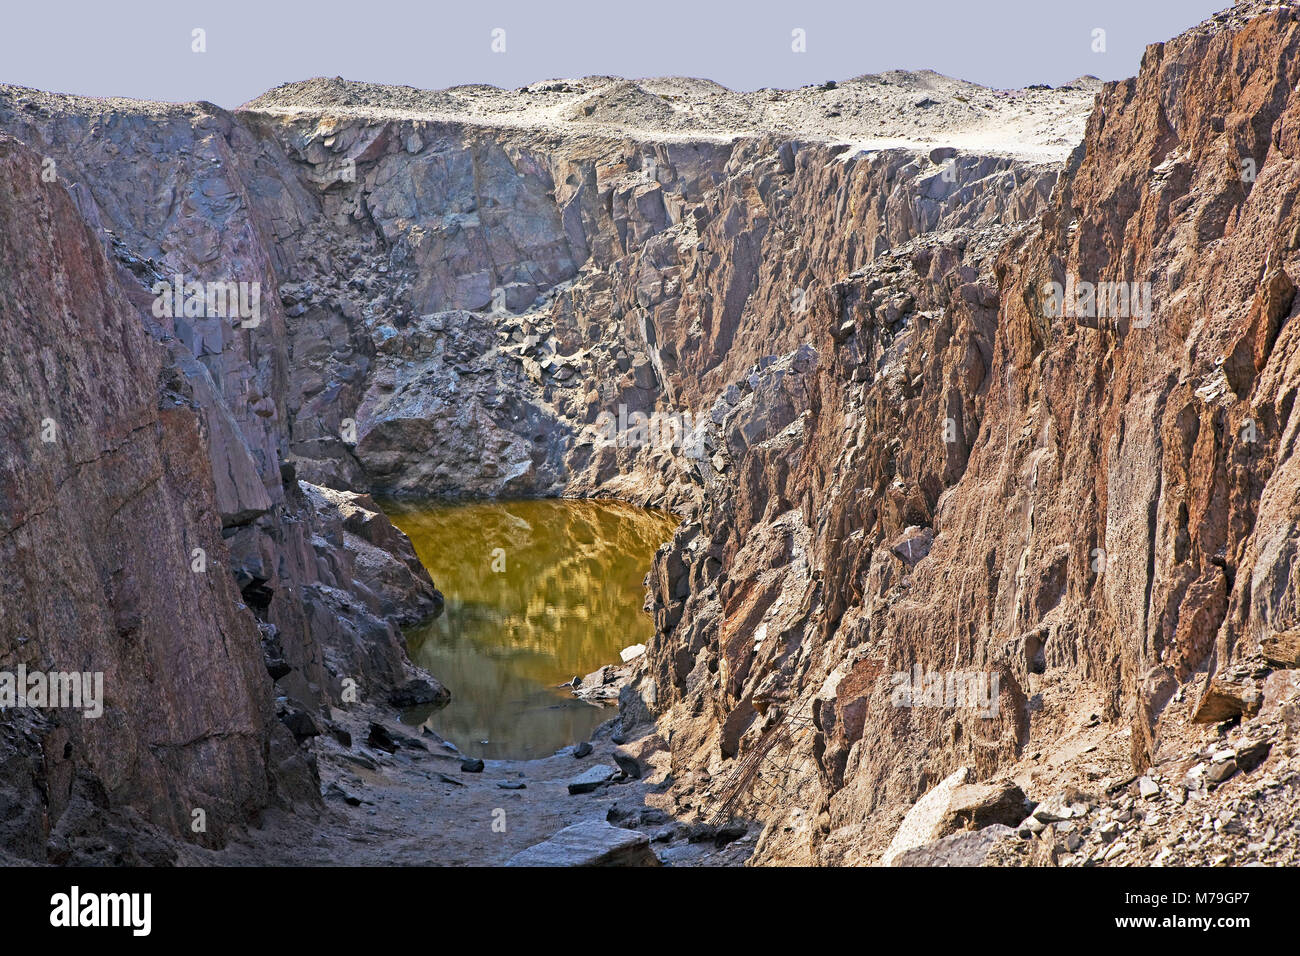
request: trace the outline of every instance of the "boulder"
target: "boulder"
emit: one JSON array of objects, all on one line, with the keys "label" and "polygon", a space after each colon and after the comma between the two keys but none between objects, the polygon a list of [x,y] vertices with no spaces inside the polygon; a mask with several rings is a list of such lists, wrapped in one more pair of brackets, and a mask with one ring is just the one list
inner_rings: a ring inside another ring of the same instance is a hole
[{"label": "boulder", "polygon": [[613,758],[618,767],[628,777],[634,779],[640,779],[642,773],[642,769],[638,760],[629,754],[620,751],[613,754]]},{"label": "boulder", "polygon": [[372,722],[369,727],[367,742],[370,747],[391,753],[396,752],[399,746],[390,731],[380,724]]},{"label": "boulder", "polygon": [[438,682],[417,677],[394,690],[389,696],[389,704],[398,708],[404,708],[432,704],[440,706],[445,705],[451,698],[450,692]]},{"label": "boulder", "polygon": [[569,782],[567,786],[569,794],[574,795],[592,792],[604,785],[614,776],[617,771],[607,765],[598,764],[591,767]]},{"label": "boulder", "polygon": [[992,850],[1001,843],[1019,840],[1016,831],[1007,826],[997,824],[979,830],[952,834],[940,840],[903,851],[895,856],[887,865],[896,866],[930,867],[945,866],[969,867],[985,865]]},{"label": "boulder", "polygon": [[968,784],[970,768],[962,768],[945,779],[917,802],[907,814],[881,862],[890,866],[904,851],[933,842],[960,830],[977,830],[996,825],[1008,828],[1017,826],[1024,819],[1026,810],[1025,795],[1017,785],[1010,781],[974,784]]},{"label": "boulder", "polygon": [[881,860],[882,865],[892,865],[894,859],[907,850],[920,846],[942,837],[941,827],[954,791],[967,783],[971,772],[968,767],[963,767],[951,774],[928,792],[909,810]]},{"label": "boulder", "polygon": [[915,526],[910,526],[890,544],[890,551],[908,566],[913,566],[929,554],[934,540],[934,531],[930,528],[922,528]]},{"label": "boulder", "polygon": [[650,848],[648,836],[637,831],[614,827],[603,821],[588,821],[564,828],[549,839],[525,849],[508,860],[505,866],[567,867],[658,866],[659,862]]},{"label": "boulder", "polygon": [[1300,629],[1291,629],[1284,631],[1274,631],[1262,638],[1260,644],[1262,655],[1270,664],[1285,668],[1300,668]]},{"label": "boulder", "polygon": [[995,783],[969,784],[958,787],[953,791],[943,824],[947,830],[975,830],[994,825],[1015,826],[1024,818],[1026,807],[1026,798],[1021,788],[1011,781],[1000,781]]},{"label": "boulder", "polygon": [[1194,723],[1216,723],[1244,715],[1252,715],[1258,711],[1260,704],[1260,697],[1258,689],[1252,682],[1224,679],[1215,676],[1210,682],[1197,705],[1192,718]]}]

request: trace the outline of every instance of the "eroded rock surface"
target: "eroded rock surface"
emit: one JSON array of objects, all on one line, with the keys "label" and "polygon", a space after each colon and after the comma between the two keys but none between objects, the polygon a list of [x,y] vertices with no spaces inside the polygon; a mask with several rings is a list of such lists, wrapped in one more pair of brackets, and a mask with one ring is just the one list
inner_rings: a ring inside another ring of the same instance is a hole
[{"label": "eroded rock surface", "polygon": [[[83,661],[177,685],[113,709],[126,724],[156,720],[177,754],[117,764],[101,731],[13,716],[8,784],[57,809],[80,778],[173,835],[195,799],[220,791],[211,839],[272,801],[317,803],[313,741],[347,737],[336,716],[357,686],[369,707],[429,679],[405,661],[399,627],[441,607],[432,582],[370,496],[604,494],[675,509],[685,519],[647,579],[657,634],[618,682],[624,738],[669,751],[658,810],[709,834],[759,833],[755,862],[876,863],[917,801],[962,767],[974,787],[896,847],[917,862],[1110,862],[1134,775],[1182,762],[1234,720],[1270,743],[1258,769],[1210,756],[1192,802],[1230,791],[1249,773],[1268,774],[1277,815],[1295,787],[1283,673],[1295,664],[1294,364],[1297,23],[1293,9],[1247,2],[1145,55],[1139,77],[1099,89],[1087,80],[1053,91],[985,91],[929,74],[889,74],[782,94],[731,94],[694,81],[569,80],[516,91],[410,91],[319,79],[278,89],[241,109],[92,100],[0,87],[4,166],[0,203],[19,238],[6,262],[4,454],[2,563],[30,597],[5,608],[2,651],[14,660]],[[155,313],[153,286],[174,278],[260,284],[258,321]],[[1062,315],[1045,291],[1050,283],[1149,283],[1149,315]],[[1022,823],[1011,852],[1002,831],[1021,792],[1037,799],[1075,786],[1098,817]],[[5,850],[58,859],[57,814]],[[198,655],[153,660],[183,606]],[[210,575],[198,581],[173,555],[204,546]],[[40,445],[43,418],[63,422],[64,444]],[[225,675],[174,714],[200,673]],[[59,182],[37,182],[49,159]]]},{"label": "eroded rock surface", "polygon": [[0,560],[7,586],[0,613],[0,668],[102,673],[103,715],[7,706],[0,741],[0,785],[4,793],[0,840],[7,851],[28,860],[163,863],[173,859],[165,838],[190,830],[192,811],[203,810],[208,827],[198,840],[215,842],[275,797],[278,781],[267,751],[278,730],[256,621],[243,605],[227,566],[229,555],[200,419],[183,399],[159,389],[168,355],[150,336],[124,288],[125,281],[62,187],[42,182],[40,157],[8,136],[0,136],[0,391]]},{"label": "eroded rock surface", "polygon": [[[708,477],[702,516],[683,525],[651,576],[659,631],[648,652],[661,718],[696,775],[681,787],[682,812],[751,812],[770,824],[758,857],[870,862],[882,854],[909,805],[959,766],[981,779],[1015,776],[1032,796],[1064,779],[1103,790],[1150,766],[1183,759],[1205,735],[1192,721],[1253,720],[1263,681],[1288,660],[1295,529],[1293,463],[1295,221],[1292,215],[1297,23],[1294,9],[1246,3],[1175,40],[1148,49],[1138,78],[1104,87],[1086,132],[1039,217],[1003,228],[967,219],[950,231],[928,230],[860,265],[838,254],[814,261],[827,293],[813,303],[804,333],[817,360],[812,372],[783,375],[778,398],[720,410],[731,467]],[[1151,283],[1148,316],[1063,315],[1051,308],[1046,283]],[[955,672],[997,677],[996,708],[899,705],[897,675]],[[845,231],[805,219],[802,243],[813,251],[848,242]],[[1094,727],[1109,727],[1111,741],[1077,745]],[[1296,782],[1283,757],[1279,779]]]}]

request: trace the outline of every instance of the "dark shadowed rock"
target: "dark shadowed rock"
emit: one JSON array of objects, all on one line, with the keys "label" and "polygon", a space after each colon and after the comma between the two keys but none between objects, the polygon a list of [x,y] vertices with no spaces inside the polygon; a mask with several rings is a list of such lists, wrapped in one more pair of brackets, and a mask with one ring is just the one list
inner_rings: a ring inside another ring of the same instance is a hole
[{"label": "dark shadowed rock", "polygon": [[396,708],[405,708],[432,704],[441,707],[450,701],[452,693],[439,683],[417,677],[393,691],[389,697],[389,703]]},{"label": "dark shadowed rock", "polygon": [[748,831],[748,825],[741,822],[731,822],[718,828],[714,837],[715,845],[720,848],[745,836]]},{"label": "dark shadowed rock", "polygon": [[621,751],[617,751],[611,756],[621,771],[628,777],[632,779],[640,779],[642,772],[642,768],[640,762],[634,757]]},{"label": "dark shadowed rock", "polygon": [[391,732],[381,724],[371,722],[369,728],[367,742],[371,747],[391,753],[395,753],[399,746]]},{"label": "dark shadowed rock", "polygon": [[321,732],[315,721],[309,712],[299,704],[293,701],[283,701],[277,709],[277,715],[293,735],[295,739],[301,742],[315,736],[319,736]]}]

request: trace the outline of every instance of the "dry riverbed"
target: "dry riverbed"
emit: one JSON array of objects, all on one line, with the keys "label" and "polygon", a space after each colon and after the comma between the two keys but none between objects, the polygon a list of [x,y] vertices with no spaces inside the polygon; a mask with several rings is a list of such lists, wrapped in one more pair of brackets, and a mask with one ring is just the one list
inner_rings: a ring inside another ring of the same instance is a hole
[{"label": "dry riverbed", "polygon": [[[742,835],[734,829],[717,834],[712,827],[675,821],[665,809],[669,756],[662,739],[652,732],[618,743],[618,719],[600,725],[590,741],[591,752],[579,758],[570,746],[547,758],[523,761],[487,760],[477,773],[456,748],[426,731],[415,737],[393,714],[359,706],[349,712],[335,711],[335,727],[351,735],[350,748],[328,733],[316,738],[324,806],[317,819],[306,813],[265,812],[261,828],[251,828],[220,852],[194,851],[187,863],[230,865],[498,865],[575,824],[604,821],[645,835],[656,861],[669,865],[740,865],[751,853],[759,830],[752,828]],[[600,767],[606,767],[614,779],[586,793],[570,793],[569,784]],[[393,742],[371,732],[372,724],[382,726]],[[640,779],[625,773],[621,766],[641,773]]]}]

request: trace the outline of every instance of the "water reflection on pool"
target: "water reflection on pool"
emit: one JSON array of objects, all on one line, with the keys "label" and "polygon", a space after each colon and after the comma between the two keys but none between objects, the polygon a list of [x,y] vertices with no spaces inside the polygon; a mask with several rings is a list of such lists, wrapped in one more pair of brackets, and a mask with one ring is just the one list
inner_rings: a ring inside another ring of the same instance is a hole
[{"label": "water reflection on pool", "polygon": [[587,738],[596,726],[617,712],[575,700],[560,684],[617,660],[620,649],[647,640],[653,632],[652,619],[642,609],[645,595],[643,580],[656,547],[670,538],[678,519],[668,514],[610,501],[550,499],[540,500],[423,504],[385,503],[390,519],[410,537],[420,558],[447,600],[442,616],[405,632],[411,659],[438,677],[453,693],[452,701],[443,709],[413,708],[402,717],[409,724],[423,723],[473,756],[502,759],[522,759],[548,755],[561,747]]}]

